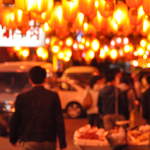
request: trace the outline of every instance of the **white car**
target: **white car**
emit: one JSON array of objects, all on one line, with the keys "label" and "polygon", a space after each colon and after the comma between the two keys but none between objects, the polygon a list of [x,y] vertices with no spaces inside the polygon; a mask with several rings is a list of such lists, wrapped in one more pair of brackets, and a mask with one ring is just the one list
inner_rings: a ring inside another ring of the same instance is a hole
[{"label": "white car", "polygon": [[99,69],[95,68],[97,67],[89,66],[73,66],[68,68],[67,68],[62,75],[61,79],[63,80],[67,80],[71,79],[72,80],[77,80],[75,81],[82,85],[87,85],[92,77],[95,76],[100,75],[100,73]]},{"label": "white car", "polygon": [[[51,89],[57,92],[60,98],[62,107],[65,111],[68,117],[69,116],[71,118],[77,118],[85,115],[86,113],[85,109],[83,105],[83,101],[86,95],[87,91],[86,88],[88,87],[82,87],[73,80],[61,80],[54,85],[56,86],[51,88]],[[98,93],[98,91],[95,91],[95,97]]]}]

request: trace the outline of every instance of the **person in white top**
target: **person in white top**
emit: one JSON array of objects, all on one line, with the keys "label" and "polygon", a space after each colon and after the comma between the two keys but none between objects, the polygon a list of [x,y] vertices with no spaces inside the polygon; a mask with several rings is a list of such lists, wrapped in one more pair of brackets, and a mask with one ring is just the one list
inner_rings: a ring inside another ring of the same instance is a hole
[{"label": "person in white top", "polygon": [[96,76],[92,78],[88,87],[87,86],[87,90],[86,95],[89,91],[89,95],[90,94],[92,99],[92,103],[90,107],[87,109],[87,113],[88,123],[92,126],[97,126],[98,128],[102,126],[102,121],[99,116],[98,106],[97,102],[98,104],[98,98],[99,90],[94,88],[94,86],[101,77],[100,76]]}]

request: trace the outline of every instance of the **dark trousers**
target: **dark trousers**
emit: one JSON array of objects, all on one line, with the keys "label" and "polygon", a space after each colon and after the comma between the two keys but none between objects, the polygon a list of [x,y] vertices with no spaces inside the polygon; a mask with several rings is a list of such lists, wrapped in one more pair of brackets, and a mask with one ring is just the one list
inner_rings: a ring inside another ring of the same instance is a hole
[{"label": "dark trousers", "polygon": [[98,128],[103,127],[103,122],[101,118],[98,114],[88,114],[87,118],[88,116],[88,123],[92,126],[97,126]]},{"label": "dark trousers", "polygon": [[32,141],[30,142],[25,142],[21,143],[22,150],[56,150],[56,143],[54,142],[47,142],[49,141],[41,142]]}]

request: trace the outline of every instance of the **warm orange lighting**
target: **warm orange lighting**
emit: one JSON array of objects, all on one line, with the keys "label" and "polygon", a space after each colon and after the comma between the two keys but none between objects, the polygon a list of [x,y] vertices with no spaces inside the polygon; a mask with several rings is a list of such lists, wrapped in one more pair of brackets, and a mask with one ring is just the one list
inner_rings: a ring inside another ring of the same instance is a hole
[{"label": "warm orange lighting", "polygon": [[78,0],[74,0],[70,1],[66,0],[62,0],[62,2],[64,14],[65,19],[67,19],[69,21],[74,21],[75,18],[78,10]]},{"label": "warm orange lighting", "polygon": [[89,40],[86,40],[85,45],[86,47],[90,47],[90,43],[91,44]]},{"label": "warm orange lighting", "polygon": [[48,59],[48,53],[47,49],[43,48],[44,47],[39,47],[36,52],[38,57],[40,57],[45,60]]},{"label": "warm orange lighting", "polygon": [[138,47],[137,52],[138,57],[139,56],[143,56],[145,53],[145,49],[142,48],[144,47]]},{"label": "warm orange lighting", "polygon": [[50,32],[51,30],[51,28],[47,22],[45,23],[44,23],[43,27],[43,31],[46,32]]},{"label": "warm orange lighting", "polygon": [[133,46],[131,45],[125,45],[124,47],[124,51],[125,53],[129,53],[129,52],[133,51]]},{"label": "warm orange lighting", "polygon": [[98,51],[100,47],[100,43],[99,40],[95,39],[91,42],[91,47],[94,51]]},{"label": "warm orange lighting", "polygon": [[139,64],[137,60],[134,60],[130,63],[135,67],[139,66]]},{"label": "warm orange lighting", "polygon": [[70,47],[71,46],[73,45],[73,39],[70,37],[66,39],[66,45]]},{"label": "warm orange lighting", "polygon": [[145,16],[143,22],[143,29],[142,27],[143,33],[147,33],[150,29],[150,22],[147,16]]},{"label": "warm orange lighting", "polygon": [[106,58],[107,54],[107,53],[103,47],[100,51],[99,58],[103,59]]},{"label": "warm orange lighting", "polygon": [[95,55],[94,51],[90,50],[87,52],[87,53],[86,57],[91,60],[92,59],[96,56]]},{"label": "warm orange lighting", "polygon": [[112,60],[117,59],[118,55],[118,51],[116,49],[112,49],[110,52],[110,55],[111,59],[114,59]]},{"label": "warm orange lighting", "polygon": [[78,28],[80,29],[80,27],[81,29],[84,21],[84,14],[80,12],[78,12],[75,20],[73,25],[75,29]]},{"label": "warm orange lighting", "polygon": [[58,54],[58,58],[61,59],[65,58],[64,57],[64,53],[63,52],[59,52]]},{"label": "warm orange lighting", "polygon": [[147,50],[150,51],[150,43],[148,43],[147,46]]},{"label": "warm orange lighting", "polygon": [[128,18],[128,11],[127,6],[123,3],[119,3],[121,4],[118,4],[114,12],[113,17],[117,23],[118,25],[122,25],[127,22]]},{"label": "warm orange lighting", "polygon": [[145,47],[147,46],[147,40],[143,39],[140,41],[140,46]]},{"label": "warm orange lighting", "polygon": [[55,46],[52,46],[52,52],[54,53],[58,53],[60,49],[61,48],[57,45],[53,45]]},{"label": "warm orange lighting", "polygon": [[29,49],[22,49],[24,50],[20,51],[21,56],[25,58],[27,58],[28,57],[30,53],[29,54]]},{"label": "warm orange lighting", "polygon": [[72,56],[72,52],[71,49],[67,49],[69,48],[65,49],[65,51],[64,52],[66,57],[70,58]]}]

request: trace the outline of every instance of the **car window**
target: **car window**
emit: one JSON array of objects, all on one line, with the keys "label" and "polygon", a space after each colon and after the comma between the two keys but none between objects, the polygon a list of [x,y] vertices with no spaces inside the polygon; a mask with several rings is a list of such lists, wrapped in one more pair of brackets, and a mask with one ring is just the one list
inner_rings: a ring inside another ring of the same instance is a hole
[{"label": "car window", "polygon": [[0,92],[19,92],[26,88],[30,87],[30,85],[28,81],[28,78],[27,73],[6,72],[0,72]]},{"label": "car window", "polygon": [[64,82],[60,82],[60,89],[66,91],[76,91],[76,90],[73,86],[68,83]]}]

